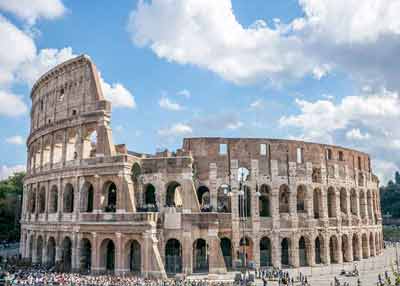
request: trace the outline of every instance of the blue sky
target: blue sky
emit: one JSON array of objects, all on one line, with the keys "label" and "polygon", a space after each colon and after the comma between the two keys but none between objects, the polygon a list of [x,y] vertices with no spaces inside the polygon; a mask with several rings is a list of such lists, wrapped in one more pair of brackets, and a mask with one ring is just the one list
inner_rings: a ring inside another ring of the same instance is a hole
[{"label": "blue sky", "polygon": [[[27,8],[22,0],[0,0],[0,69],[11,75],[13,79],[0,80],[0,99],[7,104],[0,107],[1,147],[0,165],[3,175],[24,165],[26,158],[25,140],[29,132],[29,108],[29,89],[36,78],[55,64],[75,55],[86,54],[92,58],[101,74],[112,102],[118,97],[120,101],[114,104],[112,122],[114,143],[126,143],[130,150],[153,153],[158,148],[178,149],[184,136],[264,137],[293,138],[342,145],[371,153],[378,174],[385,180],[399,167],[400,159],[394,155],[400,148],[400,132],[393,130],[400,117],[397,80],[387,62],[396,67],[400,27],[393,11],[400,11],[396,1],[386,0],[379,4],[367,0],[361,6],[357,0],[339,1],[284,0],[280,1],[246,0],[162,0],[144,1],[122,0],[112,6],[110,1],[36,0]],[[22,37],[34,46],[26,49]],[[364,20],[367,14],[372,20]],[[12,42],[5,39],[19,39]]]}]

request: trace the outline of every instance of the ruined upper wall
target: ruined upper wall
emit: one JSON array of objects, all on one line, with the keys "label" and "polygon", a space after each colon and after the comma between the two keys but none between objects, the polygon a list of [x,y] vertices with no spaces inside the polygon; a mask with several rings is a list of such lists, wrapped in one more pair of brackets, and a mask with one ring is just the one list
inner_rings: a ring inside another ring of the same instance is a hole
[{"label": "ruined upper wall", "polygon": [[[313,168],[319,168],[323,166],[329,176],[334,177],[343,177],[346,172],[348,176],[355,176],[356,173],[361,172],[372,174],[370,159],[368,154],[342,147],[298,141],[273,139],[247,138],[185,138],[183,144],[183,149],[190,152],[194,159],[200,179],[208,179],[209,163],[215,163],[219,171],[218,177],[226,176],[228,172],[230,163],[228,157],[232,160],[237,160],[239,166],[251,169],[252,160],[257,160],[260,175],[267,176],[271,176],[271,162],[276,161],[278,165],[279,176],[287,176],[288,169],[289,162],[296,163],[298,172],[306,171],[306,164],[311,163]],[[221,153],[220,149],[225,143],[226,153]]]},{"label": "ruined upper wall", "polygon": [[110,105],[104,99],[101,89],[97,71],[95,66],[87,56],[83,55],[67,61],[55,67],[42,76],[34,85],[31,92],[32,105],[31,114],[31,133],[38,129],[44,128],[58,122],[69,118],[74,119],[85,113],[97,110],[103,110],[110,111]]}]

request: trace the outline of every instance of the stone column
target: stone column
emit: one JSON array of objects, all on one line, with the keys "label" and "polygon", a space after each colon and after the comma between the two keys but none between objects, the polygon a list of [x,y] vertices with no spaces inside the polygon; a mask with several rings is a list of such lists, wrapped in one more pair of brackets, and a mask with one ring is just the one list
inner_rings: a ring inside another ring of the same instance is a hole
[{"label": "stone column", "polygon": [[44,143],[43,136],[39,138],[40,142],[40,167],[39,165],[40,171],[43,171],[43,166],[44,168],[43,164],[44,147],[44,145],[43,147]]},{"label": "stone column", "polygon": [[54,153],[54,144],[55,138],[54,140],[55,134],[53,133],[51,134],[50,147],[50,161],[49,163],[50,169],[53,169]]},{"label": "stone column", "polygon": [[210,199],[210,203],[214,211],[217,211],[218,205],[218,196],[217,198],[218,193],[217,178],[217,167],[216,163],[210,163],[209,166],[209,183]]},{"label": "stone column", "polygon": [[57,211],[57,220],[60,221],[62,216],[63,206],[63,194],[62,183],[62,179],[60,178],[58,178],[57,184],[58,194]]},{"label": "stone column", "polygon": [[[73,221],[77,221],[79,220],[80,208],[80,196],[81,182],[79,181],[83,180],[84,182],[84,179],[85,178],[76,176],[74,179],[74,184],[73,182],[74,188],[74,200],[73,217]],[[83,182],[82,183],[83,185]]]},{"label": "stone column", "polygon": [[48,241],[48,237],[47,233],[45,233],[41,236],[43,237],[43,242],[42,259],[42,263],[43,265],[47,265],[48,263],[47,245]]},{"label": "stone column", "polygon": [[209,267],[209,273],[212,274],[222,274],[227,272],[221,248],[220,247],[220,241],[218,237],[218,225],[213,225],[215,226],[208,230],[208,237],[207,242],[209,249],[208,247]]},{"label": "stone column", "polygon": [[260,267],[260,238],[257,234],[257,236],[254,236],[253,243],[253,250],[254,262],[256,263],[257,267]]},{"label": "stone column", "polygon": [[31,233],[29,232],[27,232],[25,247],[25,256],[23,257],[28,258],[29,258],[30,261],[32,256],[32,251],[30,247],[31,239]]},{"label": "stone column", "polygon": [[300,262],[299,261],[299,235],[298,235],[294,233],[294,234],[291,235],[290,242],[290,254],[289,252],[290,258],[290,264],[294,267],[299,267]]},{"label": "stone column", "polygon": [[271,189],[271,193],[270,200],[271,198],[270,207],[272,208],[270,208],[272,219],[272,228],[275,229],[279,229],[280,227],[280,223],[279,204],[279,187],[275,187]]},{"label": "stone column", "polygon": [[94,187],[93,205],[93,213],[97,213],[101,212],[101,194],[102,196],[101,187],[101,179],[99,175],[95,174],[94,177],[94,184],[93,189]]},{"label": "stone column", "polygon": [[64,166],[65,166],[66,162],[68,140],[68,130],[67,128],[63,130],[64,135],[62,149],[62,156],[61,165]]},{"label": "stone column", "polygon": [[192,273],[193,269],[193,255],[191,239],[191,232],[185,232],[183,233],[182,246],[182,269],[184,274],[189,275]]},{"label": "stone column", "polygon": [[329,264],[331,263],[330,258],[330,253],[329,242],[330,238],[328,234],[324,233],[326,234],[321,235],[323,236],[323,246],[321,250],[322,252],[322,259],[325,264]]},{"label": "stone column", "polygon": [[271,236],[271,255],[272,265],[277,268],[280,268],[281,266],[281,244],[280,239],[279,232],[273,232]]},{"label": "stone column", "polygon": [[36,233],[33,233],[32,235],[33,237],[31,239],[34,237],[35,237],[32,244],[32,262],[33,264],[37,264],[38,262],[38,258],[37,254],[38,256],[37,249],[37,237]]},{"label": "stone column", "polygon": [[98,243],[98,237],[96,232],[92,232],[92,244],[93,242],[91,253],[91,271],[94,275],[95,274],[99,273],[101,269],[100,266],[99,251],[100,251]]},{"label": "stone column", "polygon": [[352,236],[350,233],[347,237],[348,237],[348,259],[350,262],[354,261],[353,253],[353,249]]},{"label": "stone column", "polygon": [[115,272],[118,276],[118,274],[122,274],[124,271],[124,265],[123,261],[124,255],[123,251],[122,238],[122,233],[118,232],[116,234],[116,241],[115,256],[116,254],[115,261]]},{"label": "stone column", "polygon": [[342,238],[339,234],[337,237],[338,246],[337,247],[337,257],[336,255],[338,263],[341,264],[343,263],[343,257],[342,242]]},{"label": "stone column", "polygon": [[306,239],[306,246],[307,258],[309,266],[314,266],[316,265],[315,260],[316,262],[315,253],[315,238],[312,234],[311,236],[310,234],[309,239],[310,240]]}]

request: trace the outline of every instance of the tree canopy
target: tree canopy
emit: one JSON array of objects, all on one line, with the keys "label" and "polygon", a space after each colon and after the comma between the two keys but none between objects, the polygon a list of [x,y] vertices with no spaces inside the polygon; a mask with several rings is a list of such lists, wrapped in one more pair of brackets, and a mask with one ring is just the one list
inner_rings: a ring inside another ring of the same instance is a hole
[{"label": "tree canopy", "polygon": [[4,180],[0,181],[0,240],[18,240],[20,232],[20,224],[19,224],[21,208],[23,189],[23,179],[25,175],[25,172],[15,173],[15,174]]},{"label": "tree canopy", "polygon": [[382,213],[383,215],[387,214],[391,214],[394,217],[399,218],[400,216],[400,173],[396,172],[394,176],[394,181],[390,180],[387,185],[380,188],[381,204]]}]

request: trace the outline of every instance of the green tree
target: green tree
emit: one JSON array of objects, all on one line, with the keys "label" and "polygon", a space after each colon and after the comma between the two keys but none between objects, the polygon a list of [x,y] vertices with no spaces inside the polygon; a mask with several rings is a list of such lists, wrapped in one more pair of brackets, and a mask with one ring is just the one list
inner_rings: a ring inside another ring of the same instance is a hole
[{"label": "green tree", "polygon": [[22,172],[20,173],[16,173],[8,178],[4,180],[0,181],[0,239],[19,240],[20,228],[19,224],[21,205],[22,201],[23,187],[23,179],[26,173]]}]

